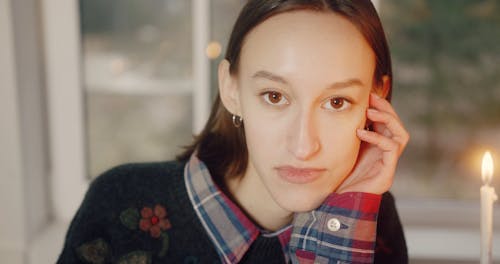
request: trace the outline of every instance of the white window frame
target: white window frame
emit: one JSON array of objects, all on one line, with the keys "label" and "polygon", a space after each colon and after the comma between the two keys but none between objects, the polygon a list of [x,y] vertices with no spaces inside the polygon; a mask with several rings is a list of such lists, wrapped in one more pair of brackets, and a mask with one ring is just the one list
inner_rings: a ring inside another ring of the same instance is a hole
[{"label": "white window frame", "polygon": [[[76,211],[88,186],[88,178],[86,174],[86,168],[84,139],[83,98],[81,62],[81,52],[78,4],[78,0],[41,0],[41,6],[44,32],[48,105],[50,135],[52,194],[56,219],[67,225]],[[479,221],[473,221],[479,214],[479,202],[475,204],[463,202],[430,200],[422,203],[408,200],[397,200],[398,209],[405,228],[410,257],[417,259],[443,259],[477,260],[479,256]],[[201,131],[209,112],[210,98],[209,62],[204,52],[209,35],[210,7],[210,0],[193,0],[193,90],[193,133]],[[500,234],[497,230],[494,237],[494,258],[500,260]],[[495,219],[500,219],[500,211],[496,210]],[[458,219],[467,219],[459,224],[453,221]],[[61,232],[66,227],[58,227],[55,232]],[[374,0],[377,6],[379,0]]]},{"label": "white window frame", "polygon": [[69,221],[73,216],[82,199],[88,185],[88,180],[86,179],[84,137],[83,91],[81,87],[81,49],[79,31],[78,0],[63,1],[53,0],[44,0],[41,6],[42,13],[46,68],[46,80],[48,108],[51,170],[51,182],[54,213],[57,219]]},{"label": "white window frame", "polygon": [[[82,69],[81,38],[79,28],[79,8],[78,0],[41,0],[40,5],[46,74],[47,108],[49,123],[49,136],[50,162],[51,196],[54,219],[31,243],[27,251],[27,263],[51,263],[55,262],[63,244],[64,236],[70,222],[81,202],[89,184],[89,179],[86,167],[86,153],[84,133],[84,95]],[[192,81],[180,80],[173,80],[179,88],[172,93],[191,93],[193,102],[193,133],[200,132],[209,114],[210,98],[209,61],[204,52],[208,40],[210,23],[209,10],[210,4],[209,0],[192,0],[193,28],[193,77]],[[152,82],[146,92],[158,92],[157,85]]]},{"label": "white window frame", "polygon": [[[49,123],[50,133],[52,193],[56,218],[66,221],[70,221],[79,205],[88,186],[88,180],[86,168],[84,129],[84,90],[82,86],[82,61],[79,25],[78,0],[44,0],[42,6],[44,32]],[[193,20],[193,76],[191,92],[193,99],[193,134],[201,131],[209,113],[210,98],[209,61],[204,53],[209,34],[209,13],[210,2],[206,0],[193,0],[192,8]]]}]

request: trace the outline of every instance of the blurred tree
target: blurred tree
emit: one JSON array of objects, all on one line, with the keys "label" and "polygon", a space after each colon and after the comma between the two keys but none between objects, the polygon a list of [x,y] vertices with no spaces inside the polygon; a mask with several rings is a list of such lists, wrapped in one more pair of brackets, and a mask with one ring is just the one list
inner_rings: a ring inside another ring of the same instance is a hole
[{"label": "blurred tree", "polygon": [[381,5],[381,16],[386,29],[394,61],[395,81],[395,92],[411,110],[409,114],[410,122],[416,122],[426,128],[427,142],[422,144],[424,157],[432,164],[437,164],[442,156],[440,142],[440,136],[458,128],[461,132],[472,134],[484,128],[497,126],[500,122],[500,63],[500,0],[465,0],[443,1],[421,0],[382,0]]}]

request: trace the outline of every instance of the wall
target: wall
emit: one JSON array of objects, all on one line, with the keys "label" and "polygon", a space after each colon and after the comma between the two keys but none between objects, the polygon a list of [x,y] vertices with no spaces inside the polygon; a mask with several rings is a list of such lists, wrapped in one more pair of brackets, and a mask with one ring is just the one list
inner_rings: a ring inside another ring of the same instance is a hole
[{"label": "wall", "polygon": [[0,104],[1,108],[0,115],[0,123],[2,127],[0,130],[0,146],[2,146],[0,153],[0,166],[1,170],[0,179],[0,210],[1,214],[0,221],[0,258],[7,263],[23,263],[23,252],[26,242],[24,224],[24,198],[22,195],[23,183],[21,161],[21,154],[20,129],[18,107],[18,100],[15,73],[13,31],[10,11],[11,7],[9,1],[3,0],[0,3]]},{"label": "wall", "polygon": [[38,1],[33,0],[17,1],[0,0],[0,7],[0,132],[0,213],[0,258],[3,263],[26,263],[26,257],[32,239],[44,229],[49,222],[51,213],[48,197],[48,152],[46,144],[47,133],[45,116],[44,87],[40,34],[38,16]]}]

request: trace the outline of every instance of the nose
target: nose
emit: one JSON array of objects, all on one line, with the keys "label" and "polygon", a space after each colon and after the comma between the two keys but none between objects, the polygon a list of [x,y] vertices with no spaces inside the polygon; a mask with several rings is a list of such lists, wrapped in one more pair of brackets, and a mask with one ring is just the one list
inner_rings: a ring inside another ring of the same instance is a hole
[{"label": "nose", "polygon": [[290,127],[288,133],[288,138],[287,143],[288,147],[288,151],[296,158],[303,161],[308,160],[315,156],[319,151],[321,147],[320,141],[318,135],[318,128],[315,122],[313,115],[310,111],[303,111],[302,113],[298,114],[293,123]]}]

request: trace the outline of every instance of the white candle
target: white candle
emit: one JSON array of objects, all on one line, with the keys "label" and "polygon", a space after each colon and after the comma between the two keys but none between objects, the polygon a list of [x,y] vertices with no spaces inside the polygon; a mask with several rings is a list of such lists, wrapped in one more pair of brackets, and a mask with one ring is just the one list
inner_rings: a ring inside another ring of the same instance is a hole
[{"label": "white candle", "polygon": [[480,190],[481,196],[481,220],[480,224],[481,234],[481,264],[492,264],[492,233],[493,211],[493,203],[497,200],[497,196],[494,188],[489,185],[491,181],[493,174],[493,161],[490,153],[486,152],[483,157],[482,166],[482,177],[483,185]]}]

